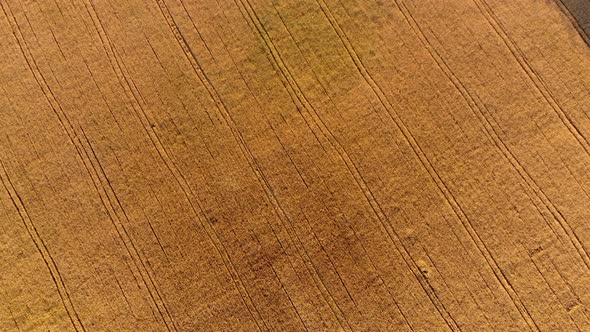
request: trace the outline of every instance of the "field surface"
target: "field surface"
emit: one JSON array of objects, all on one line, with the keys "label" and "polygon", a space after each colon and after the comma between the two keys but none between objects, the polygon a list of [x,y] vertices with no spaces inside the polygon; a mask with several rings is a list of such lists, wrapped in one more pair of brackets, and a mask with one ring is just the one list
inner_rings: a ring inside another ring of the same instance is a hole
[{"label": "field surface", "polygon": [[0,0],[0,331],[590,331],[590,47],[590,3],[578,0],[73,0]]}]

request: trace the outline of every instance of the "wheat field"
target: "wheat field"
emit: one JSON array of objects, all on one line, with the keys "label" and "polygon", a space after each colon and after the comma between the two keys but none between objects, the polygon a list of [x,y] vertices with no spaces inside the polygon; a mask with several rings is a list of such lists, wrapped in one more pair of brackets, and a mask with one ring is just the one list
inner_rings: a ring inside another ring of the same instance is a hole
[{"label": "wheat field", "polygon": [[0,331],[590,331],[590,47],[590,2],[575,0],[0,0]]}]

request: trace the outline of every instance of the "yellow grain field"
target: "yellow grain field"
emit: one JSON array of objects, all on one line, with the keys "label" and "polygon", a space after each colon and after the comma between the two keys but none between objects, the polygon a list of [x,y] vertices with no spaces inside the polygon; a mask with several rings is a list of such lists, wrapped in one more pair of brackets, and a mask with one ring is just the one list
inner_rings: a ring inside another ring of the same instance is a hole
[{"label": "yellow grain field", "polygon": [[586,45],[590,4],[575,0],[129,0],[0,0],[0,331],[590,331],[590,48]]}]

